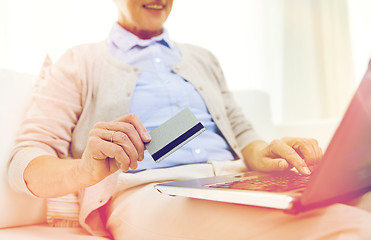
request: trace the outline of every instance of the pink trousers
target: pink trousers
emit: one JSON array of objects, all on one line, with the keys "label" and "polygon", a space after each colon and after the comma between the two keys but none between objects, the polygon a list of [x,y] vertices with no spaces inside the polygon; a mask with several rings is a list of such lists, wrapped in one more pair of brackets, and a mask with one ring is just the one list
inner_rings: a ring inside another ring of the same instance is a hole
[{"label": "pink trousers", "polygon": [[240,160],[229,162],[215,162],[187,165],[163,169],[155,169],[133,174],[121,174],[116,193],[107,207],[107,227],[115,239],[144,240],[205,239],[222,240],[243,239],[356,239],[371,239],[371,192],[365,195],[357,201],[357,207],[343,204],[337,204],[295,215],[286,214],[281,211],[226,203],[180,197],[173,197],[162,194],[156,191],[153,186],[159,182],[194,178],[241,172],[246,169]]}]

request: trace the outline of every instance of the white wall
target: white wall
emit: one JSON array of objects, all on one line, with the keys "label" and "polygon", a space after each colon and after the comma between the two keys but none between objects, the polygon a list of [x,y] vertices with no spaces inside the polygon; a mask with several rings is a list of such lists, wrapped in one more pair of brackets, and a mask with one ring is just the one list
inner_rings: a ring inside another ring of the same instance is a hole
[{"label": "white wall", "polygon": [[355,79],[358,83],[363,76],[367,67],[368,62],[371,58],[371,0],[348,0],[349,10],[350,29],[350,33],[352,44],[353,61],[353,65],[355,72]]},{"label": "white wall", "polygon": [[[316,0],[231,0],[227,1],[215,0],[174,0],[173,11],[166,25],[172,38],[177,41],[197,44],[210,49],[219,59],[231,89],[265,89],[271,96],[274,121],[298,119],[314,119],[320,116],[315,107],[310,111],[303,111],[287,104],[296,98],[289,93],[295,91],[312,97],[302,101],[304,108],[310,107],[313,99],[320,100],[315,96],[322,90],[318,82],[313,52],[309,46],[300,50],[301,42],[314,40],[312,35],[298,37],[298,41],[294,41],[287,28],[288,15],[293,18],[289,20],[298,24],[290,29],[311,28],[312,22],[305,20],[305,12],[299,12],[293,6],[298,2],[305,4]],[[113,0],[0,0],[0,68],[7,68],[30,73],[37,73],[47,52],[55,60],[68,48],[77,44],[105,39],[117,15]],[[371,51],[371,18],[369,13],[371,9],[371,0],[348,0],[349,4],[350,27],[354,70],[357,80],[363,73]],[[286,84],[289,77],[298,80],[293,84]],[[302,80],[294,76],[306,75]],[[295,57],[305,61],[296,61]],[[311,85],[308,79],[313,79]],[[291,65],[292,61],[298,65]]]},{"label": "white wall", "polygon": [[9,37],[8,20],[9,16],[8,5],[8,1],[0,1],[0,67],[7,67],[8,65],[8,61],[9,57],[8,53],[9,53],[8,49],[9,43]]},{"label": "white wall", "polygon": [[108,33],[112,23],[117,17],[113,2],[108,0],[77,0],[79,1],[69,0],[60,1],[52,0],[1,0],[3,5],[7,1],[8,15],[8,20],[4,16],[0,16],[2,22],[7,22],[6,30],[8,38],[6,43],[8,52],[8,59],[2,61],[5,67],[29,73],[38,73],[39,69],[46,54],[50,54],[54,61],[68,48],[74,45],[94,41],[98,41],[103,40]]},{"label": "white wall", "polygon": [[[113,2],[105,0],[67,0],[63,1],[47,0],[2,0],[1,5],[2,10],[1,21],[2,32],[1,45],[11,54],[0,56],[1,66],[36,74],[45,54],[50,53],[53,59],[61,55],[68,47],[82,43],[101,40],[106,37],[117,14]],[[177,41],[192,43],[203,46],[211,50],[219,59],[224,68],[232,89],[241,88],[263,88],[264,84],[262,80],[264,73],[263,69],[264,37],[264,18],[263,5],[261,1],[232,0],[227,4],[223,1],[202,0],[175,0],[173,11],[166,25],[172,37]]]},{"label": "white wall", "polygon": [[263,68],[264,54],[264,12],[262,1],[230,0],[228,2],[211,0],[175,0],[172,14],[170,16],[166,25],[170,31],[172,38],[181,42],[194,43],[210,50],[217,56],[223,67],[226,76],[232,89],[243,88],[263,88],[263,83],[262,79],[264,74]]}]

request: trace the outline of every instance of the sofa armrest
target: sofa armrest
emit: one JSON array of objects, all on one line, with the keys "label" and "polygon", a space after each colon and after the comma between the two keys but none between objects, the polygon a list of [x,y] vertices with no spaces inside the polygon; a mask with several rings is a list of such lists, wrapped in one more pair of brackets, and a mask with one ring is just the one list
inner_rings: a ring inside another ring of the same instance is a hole
[{"label": "sofa armrest", "polygon": [[236,101],[242,109],[244,113],[264,140],[269,142],[274,139],[281,138],[285,136],[313,138],[317,139],[323,150],[326,148],[340,121],[338,118],[328,119],[322,119],[307,121],[293,121],[277,123],[273,123],[270,100],[269,94],[261,90],[248,89],[246,90],[237,90],[233,91],[234,96]]},{"label": "sofa armrest", "polygon": [[36,77],[31,75],[15,72],[15,71],[0,69],[0,100],[1,101],[0,108],[2,115],[0,122],[2,136],[0,139],[1,148],[0,149],[0,208],[0,228],[40,223],[46,221],[46,201],[43,199],[39,199],[20,193],[14,192],[9,186],[7,178],[7,169],[10,153],[15,140],[16,135],[23,118],[31,97],[31,93]]}]

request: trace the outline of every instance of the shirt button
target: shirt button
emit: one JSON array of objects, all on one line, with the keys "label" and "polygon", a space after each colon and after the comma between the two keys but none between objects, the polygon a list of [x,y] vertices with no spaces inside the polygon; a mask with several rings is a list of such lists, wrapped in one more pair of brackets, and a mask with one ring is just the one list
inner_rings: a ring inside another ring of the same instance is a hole
[{"label": "shirt button", "polygon": [[160,63],[161,61],[161,59],[160,58],[156,58],[153,60],[157,63]]},{"label": "shirt button", "polygon": [[200,154],[201,153],[201,149],[200,148],[196,148],[195,151],[196,154]]},{"label": "shirt button", "polygon": [[179,109],[181,107],[179,106],[181,105],[177,104],[175,105],[176,109]]},{"label": "shirt button", "polygon": [[220,120],[220,116],[218,114],[216,117],[216,120]]}]

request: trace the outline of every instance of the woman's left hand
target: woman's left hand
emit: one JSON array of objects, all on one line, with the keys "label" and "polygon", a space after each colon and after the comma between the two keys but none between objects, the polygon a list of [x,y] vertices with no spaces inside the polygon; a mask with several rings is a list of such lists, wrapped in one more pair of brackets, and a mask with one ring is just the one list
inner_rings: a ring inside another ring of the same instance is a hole
[{"label": "woman's left hand", "polygon": [[321,149],[318,144],[317,140],[313,139],[303,138],[285,137],[280,140],[274,140],[269,144],[263,141],[258,141],[250,143],[249,145],[242,150],[246,163],[250,170],[254,170],[267,172],[280,171],[290,169],[294,167],[301,173],[307,175],[311,174],[311,172],[317,164],[322,158],[323,154]]}]

